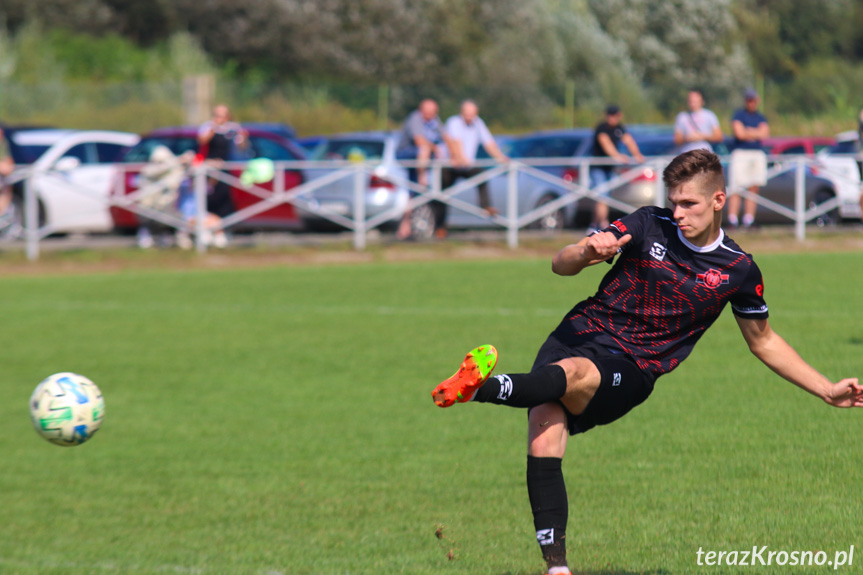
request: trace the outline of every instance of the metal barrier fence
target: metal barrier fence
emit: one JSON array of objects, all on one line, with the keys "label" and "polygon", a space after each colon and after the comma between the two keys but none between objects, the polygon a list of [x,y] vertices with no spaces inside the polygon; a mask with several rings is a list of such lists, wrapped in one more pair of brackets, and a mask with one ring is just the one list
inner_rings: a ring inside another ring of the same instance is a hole
[{"label": "metal barrier fence", "polygon": [[[274,162],[274,178],[263,184],[246,184],[237,176],[246,163],[227,163],[218,167],[203,165],[190,168],[186,175],[194,194],[195,217],[186,220],[174,208],[156,209],[148,198],[164,191],[159,184],[148,183],[135,190],[126,188],[131,176],[136,176],[144,166],[140,164],[116,164],[113,190],[108,191],[77,186],[72,191],[100,201],[108,209],[121,209],[171,229],[194,234],[197,252],[207,252],[207,233],[236,227],[279,206],[290,206],[300,213],[331,222],[352,231],[354,248],[364,250],[368,231],[387,223],[399,221],[406,211],[414,212],[435,201],[479,218],[489,225],[506,230],[507,244],[514,249],[519,244],[519,231],[561,210],[572,214],[581,199],[600,200],[613,209],[628,213],[645,204],[634,205],[615,198],[613,192],[652,173],[653,194],[649,204],[665,206],[665,191],[660,174],[672,158],[656,156],[643,164],[624,166],[606,183],[590,187],[590,167],[610,164],[597,158],[559,158],[512,160],[502,165],[489,160],[475,163],[486,170],[446,188],[442,186],[443,171],[452,165],[444,161],[430,161],[425,166],[429,171],[429,186],[420,186],[401,172],[381,173],[379,161]],[[855,160],[849,157],[854,169],[831,167],[816,159],[804,157],[772,157],[768,178],[794,170],[793,206],[785,205],[729,183],[729,194],[739,194],[793,222],[797,240],[805,240],[806,224],[838,209],[845,200],[839,195],[817,204],[807,197],[806,175],[816,173],[842,187],[859,202],[860,179]],[[28,259],[38,259],[40,240],[57,231],[50,222],[40,223],[40,194],[33,184],[36,176],[63,179],[63,174],[50,171],[36,173],[33,168],[17,169],[7,180],[8,184],[23,183],[23,234]],[[208,189],[217,180],[250,196],[250,203],[223,219],[215,228],[207,230],[205,220]],[[374,213],[367,212],[366,199],[371,177],[411,193],[407,200]],[[484,182],[494,182],[505,189],[505,209],[493,214],[458,196]],[[344,180],[350,182],[349,212],[344,213],[318,201],[315,194],[340,184]],[[519,203],[528,192],[526,181],[538,182],[552,192],[550,201],[526,208]],[[317,171],[316,176],[291,187],[286,185],[286,174]],[[420,168],[418,161],[399,161],[400,168]]]}]

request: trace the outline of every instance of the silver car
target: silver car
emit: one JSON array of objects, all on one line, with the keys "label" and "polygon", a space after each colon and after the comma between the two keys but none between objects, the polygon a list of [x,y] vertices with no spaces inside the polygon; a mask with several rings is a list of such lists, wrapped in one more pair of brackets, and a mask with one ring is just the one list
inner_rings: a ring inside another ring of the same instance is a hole
[{"label": "silver car", "polygon": [[[393,216],[385,225],[392,227],[398,222],[410,197],[408,190],[387,179],[392,176],[406,180],[408,176],[407,170],[398,164],[395,157],[398,135],[390,132],[362,132],[321,137],[309,159],[315,161],[329,160],[363,162],[371,165],[371,173],[365,177],[365,214],[367,219],[392,209]],[[346,176],[316,189],[304,196],[309,206],[334,215],[352,219],[354,214],[355,184],[353,175]],[[319,213],[299,209],[300,218],[308,229],[331,229],[345,227]],[[322,167],[304,170],[309,182],[346,168],[326,168]]]},{"label": "silver car", "polygon": [[[536,133],[502,142],[501,150],[513,160],[539,158],[566,158],[580,156],[592,143],[593,130],[576,129]],[[516,183],[517,195],[517,212],[520,217],[567,194],[566,188],[527,172],[519,170]],[[448,211],[447,225],[456,228],[487,228],[501,225],[491,218],[461,210],[451,206]],[[575,203],[570,203],[537,220],[529,227],[546,230],[558,230],[573,223],[577,209]],[[504,173],[489,180],[488,185],[491,208],[505,217],[508,209],[508,174]],[[578,169],[570,166],[542,166],[536,170],[569,181],[577,180]],[[479,207],[477,187],[471,187],[457,194],[452,198]],[[480,153],[477,159],[484,159]]]}]

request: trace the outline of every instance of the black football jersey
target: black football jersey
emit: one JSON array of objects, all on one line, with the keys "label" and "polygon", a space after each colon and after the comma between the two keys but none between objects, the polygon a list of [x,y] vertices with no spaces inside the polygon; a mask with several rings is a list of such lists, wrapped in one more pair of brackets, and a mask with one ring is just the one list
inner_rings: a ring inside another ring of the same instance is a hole
[{"label": "black football jersey", "polygon": [[721,231],[719,237],[713,244],[703,247],[694,246],[680,234],[668,208],[645,207],[616,221],[607,230],[620,237],[630,233],[631,239],[621,250],[612,268],[604,277],[596,294],[577,305],[564,319],[555,332],[573,341],[591,341],[613,352],[629,355],[641,369],[657,377],[674,369],[688,356],[697,341],[719,316],[726,304],[730,302],[733,314],[744,318],[759,319],[769,317],[763,294],[762,275],[754,260]]}]

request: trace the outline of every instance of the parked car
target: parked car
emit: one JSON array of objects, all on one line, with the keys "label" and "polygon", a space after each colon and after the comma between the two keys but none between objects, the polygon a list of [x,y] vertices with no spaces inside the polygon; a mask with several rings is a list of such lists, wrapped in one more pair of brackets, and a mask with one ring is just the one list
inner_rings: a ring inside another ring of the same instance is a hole
[{"label": "parked car", "polygon": [[[110,131],[81,131],[46,129],[12,129],[9,136],[10,148],[17,166],[30,164],[35,173],[33,183],[39,204],[39,224],[50,226],[52,232],[107,232],[112,230],[113,224],[107,203],[114,176],[114,163],[124,151],[138,142],[139,136],[135,134]],[[24,213],[24,187],[16,184],[13,197],[17,225],[23,225]]]},{"label": "parked car", "polygon": [[[177,155],[190,151],[197,151],[197,127],[186,126],[159,129],[144,136],[139,143],[123,156],[122,162],[129,164],[142,164],[148,162],[152,152],[157,146],[164,145]],[[249,137],[249,146],[233,160],[242,161],[258,158],[266,158],[276,161],[300,161],[305,159],[302,150],[289,139],[271,131],[254,127],[246,127]],[[293,204],[284,203],[255,215],[234,227],[241,230],[267,228],[296,229],[302,226]],[[132,231],[138,228],[138,217],[134,212],[118,207],[111,207],[111,213],[115,227],[123,231]],[[235,207],[239,210],[260,202],[261,198],[240,187],[231,186],[231,194]],[[124,195],[138,190],[140,177],[137,169],[126,169],[120,175],[123,179],[121,190]],[[286,191],[301,184],[307,179],[301,170],[289,169],[284,171],[284,184]],[[273,181],[258,185],[263,189],[272,190]],[[233,176],[238,178],[243,170],[228,170]]]},{"label": "parked car", "polygon": [[836,139],[829,137],[807,137],[785,136],[783,137],[772,137],[768,138],[763,141],[763,146],[766,152],[770,155],[805,155],[813,157],[824,149],[828,149],[836,145]]},{"label": "parked car", "polygon": [[[656,204],[657,186],[662,174],[652,165],[636,166],[624,164],[615,167],[614,171],[618,176],[635,168],[641,169],[632,179],[608,191],[608,197],[634,207]],[[644,157],[648,160],[658,157],[666,158],[672,156],[676,148],[673,138],[673,130],[664,126],[630,126],[629,130]],[[576,224],[580,226],[589,225],[595,201],[589,198],[582,198],[578,203]],[[609,215],[612,219],[622,216],[625,212],[610,206]],[[622,153],[629,154],[622,142],[618,147]]]},{"label": "parked car", "polygon": [[308,137],[298,138],[293,141],[304,151],[306,157],[310,159],[318,155],[318,148],[326,143],[326,137],[322,136],[310,136]]},{"label": "parked car", "polygon": [[[395,155],[399,135],[388,132],[364,132],[343,134],[320,138],[309,160],[344,160],[368,162],[372,164],[372,173],[366,178],[364,211],[368,218],[396,208],[387,225],[392,226],[398,222],[410,197],[409,190],[389,180],[385,176],[396,176],[404,179],[408,178],[407,170],[397,163]],[[310,192],[306,198],[310,206],[327,210],[334,214],[351,218],[354,212],[355,193],[353,176],[347,176]],[[315,229],[343,227],[317,213],[300,209],[300,216],[307,227]],[[305,171],[310,181],[332,173],[339,168],[314,168]]]},{"label": "parked car", "polygon": [[[814,223],[821,226],[832,225],[844,218],[860,218],[860,176],[854,173],[856,165],[849,158],[828,157],[823,154],[815,155],[826,149],[835,141],[831,138],[793,137],[779,137],[765,140],[766,151],[770,157],[804,155],[817,160],[819,165],[805,169],[806,206],[810,208],[838,196],[841,201],[840,207],[817,218]],[[662,175],[651,168],[647,169],[629,184],[620,186],[610,191],[610,197],[636,207],[655,204],[657,180]],[[672,133],[662,130],[639,129],[630,127],[630,131],[644,156],[648,158],[655,156],[671,158],[676,152]],[[788,162],[787,169],[772,176],[760,191],[761,196],[793,210],[796,179],[794,163]],[[790,223],[789,219],[768,208],[759,205],[756,215],[756,221],[763,224]],[[714,150],[727,160],[733,148],[733,138],[727,137],[723,142],[714,146]],[[586,223],[586,218],[592,208],[592,199],[582,199],[578,205],[579,223]],[[771,169],[784,164],[775,158],[770,163]],[[623,212],[611,209],[611,217],[619,217]],[[618,171],[627,169],[621,166]]]},{"label": "parked car", "polygon": [[[593,129],[575,129],[539,132],[513,138],[501,145],[503,153],[515,160],[541,158],[568,158],[582,156],[592,143]],[[567,188],[519,170],[517,181],[518,199],[517,214],[522,215],[568,194]],[[577,208],[575,204],[571,203],[552,212],[530,226],[537,229],[558,230],[567,225],[573,225]],[[450,206],[447,221],[450,228],[485,228],[499,225],[486,218]],[[508,212],[508,175],[504,174],[493,178],[488,182],[491,207],[504,216]],[[537,167],[536,169],[569,181],[578,181],[578,167],[562,165]],[[474,186],[452,197],[478,208],[478,192]],[[432,215],[429,210],[424,223],[429,229],[428,234],[433,233],[434,225]]]},{"label": "parked car", "polygon": [[[856,164],[852,158],[833,157],[820,154],[835,145],[835,139],[818,137],[774,137],[765,140],[764,147],[769,159],[768,166],[771,171],[778,170],[759,191],[759,196],[793,210],[795,205],[796,167],[795,157],[805,157],[813,162],[804,168],[805,201],[807,210],[837,197],[840,201],[840,206],[816,218],[813,222],[820,227],[834,225],[845,219],[860,218],[860,177]],[[793,221],[766,206],[758,205],[755,219],[758,224],[787,224]],[[722,145],[717,146],[717,152],[724,155],[733,150],[733,138],[726,138]]]}]

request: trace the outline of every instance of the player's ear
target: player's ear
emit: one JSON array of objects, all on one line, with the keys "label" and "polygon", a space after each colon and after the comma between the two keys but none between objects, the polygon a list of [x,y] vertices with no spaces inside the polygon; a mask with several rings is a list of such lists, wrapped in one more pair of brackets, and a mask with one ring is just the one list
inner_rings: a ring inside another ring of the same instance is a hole
[{"label": "player's ear", "polygon": [[721,189],[713,192],[712,203],[714,211],[721,211],[724,207],[727,198],[725,190]]}]

